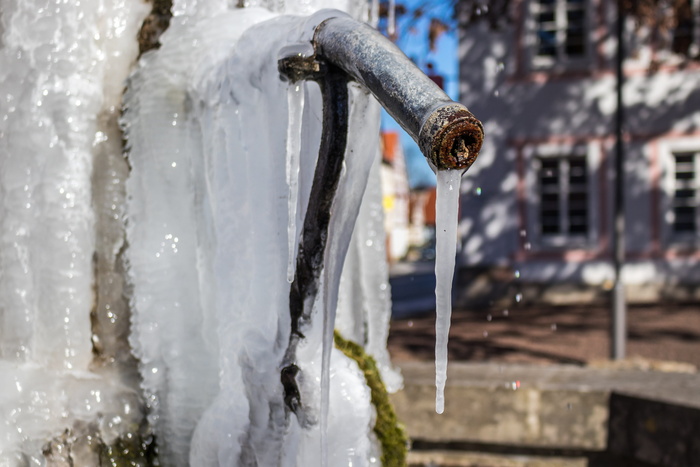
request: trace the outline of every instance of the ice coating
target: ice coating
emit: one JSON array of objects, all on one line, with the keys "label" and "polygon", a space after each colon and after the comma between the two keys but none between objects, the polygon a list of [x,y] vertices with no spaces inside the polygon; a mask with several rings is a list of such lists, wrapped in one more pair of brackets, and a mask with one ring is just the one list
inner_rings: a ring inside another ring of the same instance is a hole
[{"label": "ice coating", "polygon": [[[210,158],[225,157],[227,141],[219,119],[228,118],[231,123],[231,140],[245,145],[239,134],[241,117],[232,106],[222,108],[220,116],[211,106],[221,98],[212,89],[224,83],[225,72],[222,67],[241,35],[252,25],[272,17],[268,11],[250,9],[197,20],[176,17],[161,39],[162,45],[158,52],[143,56],[140,71],[130,79],[124,121],[129,144],[129,159],[132,170],[127,186],[130,196],[127,204],[129,249],[128,256],[130,281],[133,285],[132,300],[133,315],[132,347],[141,364],[142,385],[150,403],[151,422],[164,440],[160,458],[169,465],[186,465],[194,427],[217,395],[219,386],[229,387],[231,391],[242,390],[234,375],[219,368],[219,304],[216,255],[222,256],[222,262],[230,259],[225,248],[215,249],[216,242],[231,241],[216,236],[216,213],[223,211],[237,194],[233,185],[226,194],[221,187],[227,182],[231,169],[221,161],[204,160],[204,153]],[[243,251],[237,262],[255,264],[253,251]],[[241,407],[224,407],[220,415],[231,414],[232,410],[246,410]],[[232,333],[225,341],[235,340],[236,333]],[[227,285],[236,287],[242,278]],[[240,411],[231,417],[242,419]],[[226,271],[224,280],[232,280]]]},{"label": "ice coating", "polygon": [[447,375],[448,339],[452,309],[451,298],[452,282],[454,273],[461,174],[461,170],[441,170],[437,172],[436,217],[436,262],[435,266],[436,282],[436,332],[435,355],[436,377],[436,412],[440,414],[444,412],[444,391]]},{"label": "ice coating", "polygon": [[[0,465],[17,461],[39,463],[43,447],[69,429],[77,440],[93,435],[109,441],[127,432],[129,425],[140,418],[138,394],[112,379],[112,374],[103,366],[109,359],[94,362],[90,313],[94,306],[97,321],[108,307],[114,311],[111,336],[96,343],[99,356],[112,356],[122,347],[117,336],[125,327],[120,300],[121,283],[107,280],[117,274],[116,257],[123,234],[120,197],[123,189],[121,138],[116,120],[119,111],[123,82],[139,51],[134,37],[149,7],[142,2],[126,0],[103,4],[99,2],[25,1],[0,3],[0,178],[0,404]],[[94,283],[94,268],[98,268],[104,281]],[[99,413],[108,423],[102,426],[93,425]],[[78,457],[75,462],[91,465],[90,459]],[[94,289],[102,292],[96,305]],[[66,454],[56,454],[57,463]]]},{"label": "ice coating", "polygon": [[[129,183],[129,262],[134,291],[134,348],[141,361],[145,392],[151,395],[152,422],[168,441],[161,454],[169,465],[187,465],[207,466],[256,460],[261,465],[310,465],[320,465],[321,372],[324,315],[332,333],[333,316],[322,310],[333,309],[339,275],[372,160],[376,154],[378,118],[377,104],[362,92],[353,101],[351,131],[360,133],[367,124],[372,136],[352,138],[345,177],[336,200],[329,239],[327,277],[297,358],[302,374],[300,391],[308,411],[300,420],[285,411],[279,371],[290,333],[288,266],[287,232],[289,213],[286,162],[287,135],[300,131],[299,207],[306,207],[320,138],[320,97],[317,86],[310,84],[301,114],[302,125],[290,121],[286,107],[289,84],[280,79],[276,60],[280,52],[304,27],[304,18],[276,17],[264,10],[246,9],[203,21],[173,21],[157,54],[144,57],[143,68],[130,82],[125,121],[133,170]],[[333,392],[328,413],[328,458],[332,465],[369,463],[371,410],[368,389],[356,364],[334,349],[326,354],[325,378]],[[348,437],[348,426],[359,427]],[[187,57],[202,57],[193,64]]]},{"label": "ice coating", "polygon": [[[289,124],[286,83],[279,79],[276,61],[283,47],[308,41],[308,18],[279,17],[264,8],[228,9],[236,3],[222,0],[175,0],[170,28],[161,38],[162,48],[145,53],[129,83],[123,125],[128,137],[128,164],[122,155],[122,135],[117,124],[125,81],[138,52],[135,37],[151,5],[137,0],[62,2],[0,2],[0,265],[0,414],[0,464],[45,463],[44,446],[57,446],[49,455],[56,464],[98,465],[94,450],[80,450],[95,434],[107,445],[132,432],[148,413],[163,465],[224,465],[242,464],[320,466],[321,366],[325,358],[328,465],[370,465],[377,452],[370,434],[374,417],[369,390],[356,363],[331,347],[334,318],[323,310],[334,309],[340,276],[351,278],[386,269],[383,254],[361,253],[357,272],[344,259],[358,212],[382,205],[377,185],[359,207],[377,146],[378,106],[361,91],[353,89],[350,153],[335,208],[339,214],[333,221],[327,270],[306,339],[299,348],[300,388],[309,410],[306,419],[284,412],[278,366],[289,336],[287,265],[291,255],[284,240],[289,214],[284,155]],[[301,114],[298,220],[304,217],[320,136],[320,96],[316,84],[308,84]],[[384,358],[383,371],[390,368],[385,348],[379,343],[388,319],[386,276],[362,288],[379,296],[365,298],[363,309],[338,312],[369,330],[362,343]],[[367,16],[366,1],[267,2],[263,5],[278,13],[308,14],[322,7],[340,7],[359,20]],[[373,228],[363,227],[357,239],[379,238]],[[131,351],[140,361],[140,384],[131,374],[136,364]],[[377,213],[360,215],[360,223],[377,221]],[[60,446],[75,442],[71,455]]]},{"label": "ice coating", "polygon": [[[324,257],[323,320],[321,386],[321,445],[324,449],[328,446],[325,441],[329,403],[330,373],[330,363],[340,280],[346,255],[365,191],[370,170],[374,160],[378,158],[379,134],[377,130],[361,138],[349,138],[344,167],[339,183],[338,192],[334,201],[327,245]],[[350,88],[351,111],[349,117],[349,135],[360,134],[360,128],[379,128],[379,104],[357,85],[353,84]],[[329,465],[325,461],[328,455],[323,455],[321,465]]]},{"label": "ice coating", "polygon": [[301,125],[304,107],[304,86],[303,82],[289,83],[287,91],[287,98],[289,118],[287,130],[286,155],[286,180],[288,188],[288,222],[287,233],[288,249],[287,272],[287,280],[290,284],[294,279],[296,263],[296,252],[298,244],[297,226],[298,196],[298,183],[301,141]]},{"label": "ice coating", "polygon": [[369,179],[343,269],[339,292],[336,321],[336,327],[343,337],[363,345],[368,353],[374,357],[384,382],[390,392],[398,391],[402,385],[401,375],[392,366],[386,346],[391,315],[391,292],[388,280],[389,274],[386,258],[386,244],[380,175],[381,160],[376,158],[369,174]]}]

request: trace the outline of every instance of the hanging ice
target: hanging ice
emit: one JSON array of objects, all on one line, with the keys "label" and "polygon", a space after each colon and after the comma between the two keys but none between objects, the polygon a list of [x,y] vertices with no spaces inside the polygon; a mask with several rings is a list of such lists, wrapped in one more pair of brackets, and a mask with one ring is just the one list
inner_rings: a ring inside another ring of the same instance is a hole
[{"label": "hanging ice", "polygon": [[[299,184],[299,207],[307,204],[321,130],[313,115],[319,111],[319,88],[309,84],[305,106],[282,113],[289,86],[280,79],[276,61],[280,50],[306,33],[305,18],[275,17],[265,10],[246,9],[199,21],[175,19],[164,36],[158,53],[144,58],[142,69],[129,83],[125,121],[132,164],[128,227],[130,272],[134,286],[134,350],[141,361],[145,392],[153,397],[152,421],[168,442],[161,451],[164,461],[172,465],[187,464],[205,466],[256,460],[261,465],[320,465],[320,428],[324,406],[328,408],[329,465],[366,465],[370,456],[371,409],[368,389],[355,363],[331,348],[334,313],[327,315],[324,353],[323,304],[332,310],[344,257],[377,145],[378,110],[363,90],[354,93],[352,132],[372,131],[372,137],[353,138],[345,174],[335,202],[326,260],[326,277],[311,322],[304,325],[305,338],[297,352],[299,366],[305,376],[300,388],[306,408],[302,418],[290,417],[283,403],[280,368],[290,337],[288,266],[290,253],[286,237],[289,214],[286,161],[287,131],[293,136],[301,126]],[[321,404],[319,379],[337,395]],[[287,115],[299,116],[300,122],[288,121]]]},{"label": "hanging ice", "polygon": [[[121,153],[121,136],[116,123],[124,80],[137,54],[136,34],[149,7],[139,0],[114,3],[45,1],[29,1],[0,3],[0,204],[0,464],[41,463],[46,453],[56,462],[62,462],[67,454],[58,448],[66,431],[78,444],[91,437],[109,442],[126,433],[141,416],[138,393],[112,377],[120,371],[119,344],[101,331],[117,336],[129,325],[125,317],[116,256],[123,240],[122,213],[125,166]],[[75,462],[89,465],[94,459],[76,454]],[[94,280],[93,271],[99,271],[101,280]],[[95,423],[99,413],[104,423]]]},{"label": "hanging ice", "polygon": [[442,170],[437,172],[436,221],[436,262],[435,266],[436,282],[436,332],[435,355],[436,377],[436,412],[440,414],[444,412],[444,391],[446,379],[447,363],[447,348],[452,308],[451,291],[455,264],[456,240],[461,176],[462,170]]},{"label": "hanging ice", "polygon": [[388,10],[387,27],[387,32],[390,37],[396,35],[396,9],[395,0],[389,0]]},{"label": "hanging ice", "polygon": [[298,195],[299,191],[298,181],[301,144],[301,124],[303,116],[304,102],[304,85],[300,83],[290,83],[287,92],[287,99],[289,110],[289,120],[287,130],[286,155],[286,179],[289,192],[288,199],[288,226],[287,230],[288,252],[287,279],[289,283],[293,282],[296,263],[296,248],[298,243],[297,226]]},{"label": "hanging ice", "polygon": [[[309,199],[321,132],[319,87],[312,83],[301,84],[288,101],[288,84],[280,79],[277,61],[285,47],[309,44],[314,28],[330,14],[324,11],[308,18],[281,14],[310,14],[322,7],[340,8],[358,19],[367,20],[368,3],[358,0],[248,0],[175,0],[168,30],[160,37],[161,48],[145,53],[127,84],[122,125],[127,141],[128,163],[122,156],[122,134],[117,124],[125,78],[137,55],[136,36],[149,7],[141,1],[0,2],[0,295],[0,463],[99,465],[97,449],[122,440],[156,437],[162,465],[368,465],[379,449],[372,435],[373,412],[369,388],[357,364],[331,345],[337,304],[338,328],[373,354],[390,388],[399,389],[401,378],[392,371],[385,345],[390,310],[376,164],[378,106],[362,88],[353,85],[348,156],[335,201],[324,259],[325,268],[311,312],[299,326],[304,337],[295,349],[299,394],[305,405],[294,414],[285,405],[281,371],[291,339],[289,283],[300,227]],[[163,27],[155,11],[145,24],[156,29]],[[327,454],[321,455],[322,423]],[[285,152],[300,160],[285,164]],[[263,8],[232,9],[228,4]],[[147,28],[140,37],[160,32]]]}]

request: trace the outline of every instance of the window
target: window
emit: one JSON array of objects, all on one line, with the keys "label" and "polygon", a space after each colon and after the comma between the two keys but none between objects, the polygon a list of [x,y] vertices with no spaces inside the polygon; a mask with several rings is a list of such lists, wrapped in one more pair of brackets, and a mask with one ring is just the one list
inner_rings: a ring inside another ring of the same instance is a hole
[{"label": "window", "polygon": [[673,52],[678,54],[687,55],[691,53],[691,48],[695,42],[694,26],[696,20],[691,0],[684,0],[678,4],[675,16],[675,27],[672,34],[671,48]]},{"label": "window", "polygon": [[684,57],[695,57],[699,55],[700,26],[699,22],[700,10],[700,0],[678,0],[672,4],[661,2],[657,9],[657,20],[656,29],[658,33],[656,40],[660,59],[667,59],[674,56]]},{"label": "window", "polygon": [[540,234],[543,240],[559,237],[572,238],[578,237],[584,239],[588,236],[589,226],[588,206],[589,202],[588,170],[585,156],[558,156],[556,157],[538,157],[537,162],[539,201],[539,226]]},{"label": "window", "polygon": [[678,236],[693,235],[697,232],[697,207],[698,179],[697,175],[698,153],[694,152],[680,152],[674,154],[675,170],[674,187],[672,204],[673,212],[673,218],[672,229],[674,234]]},{"label": "window", "polygon": [[536,50],[535,54],[537,58],[560,61],[585,57],[587,48],[586,33],[587,29],[586,0],[535,0],[534,5],[534,16],[536,35]]}]

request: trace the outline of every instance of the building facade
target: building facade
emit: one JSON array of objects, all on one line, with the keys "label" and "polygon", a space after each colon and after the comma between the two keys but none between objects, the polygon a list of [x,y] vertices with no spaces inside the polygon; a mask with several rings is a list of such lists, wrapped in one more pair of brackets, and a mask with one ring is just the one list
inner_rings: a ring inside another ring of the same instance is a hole
[{"label": "building facade", "polygon": [[[491,277],[507,277],[520,284],[531,284],[532,299],[583,300],[582,294],[547,295],[561,285],[576,286],[598,295],[610,287],[614,276],[612,264],[616,88],[616,3],[602,0],[510,0],[507,14],[497,22],[474,21],[460,32],[460,99],[484,122],[486,138],[482,153],[463,181],[460,266],[463,273],[474,270],[499,271]],[[660,7],[658,15],[669,15],[663,27],[647,27],[631,16],[625,20],[624,101],[624,169],[626,264],[623,275],[630,299],[643,301],[669,297],[690,300],[700,279],[700,208],[700,62],[696,59],[700,42],[698,0],[689,0],[682,18]],[[463,22],[475,14],[473,6],[457,11]]]}]

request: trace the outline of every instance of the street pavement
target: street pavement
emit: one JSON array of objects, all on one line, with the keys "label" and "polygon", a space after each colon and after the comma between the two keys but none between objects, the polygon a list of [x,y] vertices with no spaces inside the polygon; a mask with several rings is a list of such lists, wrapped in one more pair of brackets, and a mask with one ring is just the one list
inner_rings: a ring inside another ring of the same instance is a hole
[{"label": "street pavement", "polygon": [[[546,364],[605,365],[610,353],[610,310],[608,306],[583,304],[572,306],[523,306],[514,302],[514,306],[475,310],[457,308],[453,310],[448,357],[453,361]],[[700,367],[700,304],[662,304],[628,306],[627,366],[671,368],[663,362],[678,362],[678,368]],[[431,361],[434,357],[434,274],[430,264],[393,266],[391,279],[394,307],[388,346],[393,359],[398,362]]]}]

